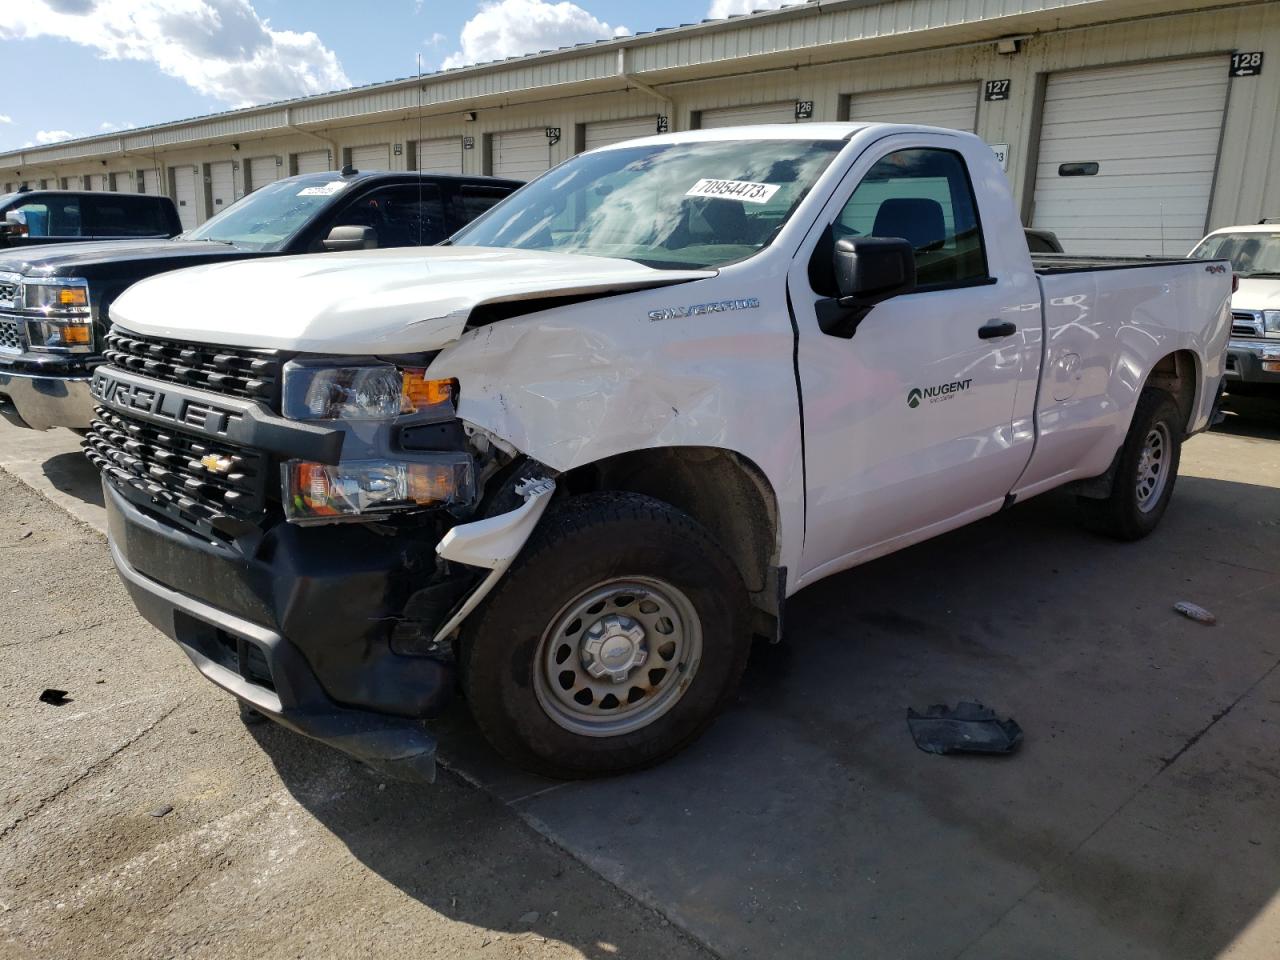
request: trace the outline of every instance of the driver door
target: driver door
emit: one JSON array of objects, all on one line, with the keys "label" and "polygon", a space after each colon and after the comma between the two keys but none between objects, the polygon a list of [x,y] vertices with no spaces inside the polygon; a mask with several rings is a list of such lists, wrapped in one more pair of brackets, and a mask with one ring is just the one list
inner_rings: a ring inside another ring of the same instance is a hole
[{"label": "driver door", "polygon": [[[1040,334],[1039,290],[1024,247],[1019,258],[986,237],[1022,237],[1011,202],[982,204],[972,186],[971,168],[1004,176],[972,153],[986,147],[942,135],[911,134],[878,140],[857,160],[808,238],[788,277],[798,328],[798,370],[803,398],[806,480],[806,532],[799,585],[998,510],[1029,458],[1034,434],[1031,422]],[[915,249],[917,288],[873,307],[850,338],[823,333],[817,315],[837,293],[831,257],[836,240],[860,236],[903,237]],[[997,187],[988,174],[982,196]]]}]

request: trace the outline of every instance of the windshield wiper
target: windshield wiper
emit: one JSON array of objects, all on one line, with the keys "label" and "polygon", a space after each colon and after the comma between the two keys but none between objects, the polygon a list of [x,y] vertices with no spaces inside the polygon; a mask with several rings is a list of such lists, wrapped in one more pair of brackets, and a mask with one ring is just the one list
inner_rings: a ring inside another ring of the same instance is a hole
[{"label": "windshield wiper", "polygon": [[1259,277],[1264,278],[1280,278],[1280,272],[1274,271],[1258,271],[1240,275],[1246,279]]}]

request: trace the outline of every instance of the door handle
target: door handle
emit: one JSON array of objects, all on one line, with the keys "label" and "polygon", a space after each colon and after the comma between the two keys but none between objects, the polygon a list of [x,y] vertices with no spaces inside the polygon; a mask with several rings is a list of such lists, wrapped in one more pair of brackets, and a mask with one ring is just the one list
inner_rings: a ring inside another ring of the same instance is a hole
[{"label": "door handle", "polygon": [[1011,321],[1001,321],[993,318],[983,325],[978,332],[979,338],[984,340],[1011,336],[1017,333],[1017,325]]}]

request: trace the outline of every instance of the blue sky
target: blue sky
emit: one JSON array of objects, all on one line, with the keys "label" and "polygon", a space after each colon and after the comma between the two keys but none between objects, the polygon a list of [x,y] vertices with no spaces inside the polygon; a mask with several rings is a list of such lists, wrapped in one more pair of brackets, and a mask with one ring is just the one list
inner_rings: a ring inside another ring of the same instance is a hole
[{"label": "blue sky", "polygon": [[620,0],[363,0],[8,0],[0,28],[0,58],[8,78],[27,76],[39,79],[0,103],[0,150],[210,113],[234,107],[411,75],[420,52],[425,71],[583,41],[781,4],[781,0],[651,0],[642,4]]}]

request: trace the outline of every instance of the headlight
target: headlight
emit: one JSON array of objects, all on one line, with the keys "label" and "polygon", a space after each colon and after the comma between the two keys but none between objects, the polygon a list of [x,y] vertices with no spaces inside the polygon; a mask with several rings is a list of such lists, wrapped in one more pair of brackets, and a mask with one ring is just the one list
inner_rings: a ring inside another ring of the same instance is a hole
[{"label": "headlight", "polygon": [[27,280],[23,282],[20,308],[25,315],[27,337],[30,348],[35,351],[54,352],[87,353],[93,349],[92,319],[88,283],[81,279],[51,279],[47,280]]},{"label": "headlight", "polygon": [[470,501],[474,491],[472,461],[468,455],[460,454],[443,454],[421,461],[357,460],[328,465],[293,459],[282,466],[283,499],[287,518],[292,521],[335,519],[400,509]]},{"label": "headlight", "polygon": [[284,369],[283,412],[286,417],[298,420],[389,420],[403,413],[422,412],[438,406],[443,410],[452,406],[456,391],[456,380],[427,380],[422,368],[399,368],[392,364],[378,361],[363,363],[301,362],[292,361]]},{"label": "headlight", "polygon": [[1263,311],[1264,327],[1265,335],[1269,337],[1280,337],[1280,310],[1269,310]]}]

